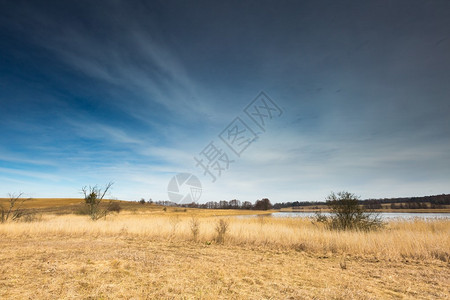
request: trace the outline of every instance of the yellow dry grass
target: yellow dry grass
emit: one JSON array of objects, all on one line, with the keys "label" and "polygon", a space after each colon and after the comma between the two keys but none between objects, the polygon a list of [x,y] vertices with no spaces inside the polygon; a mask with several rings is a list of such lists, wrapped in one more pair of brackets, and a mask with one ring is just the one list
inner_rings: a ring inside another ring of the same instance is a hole
[{"label": "yellow dry grass", "polygon": [[[210,215],[212,211],[193,210],[185,211],[127,211],[93,223],[87,216],[66,215],[60,216],[45,214],[37,222],[0,224],[0,299],[46,299],[51,298],[82,299],[268,299],[444,299],[450,296],[450,220],[420,221],[392,221],[382,230],[374,232],[332,232],[313,224],[308,219],[263,217],[247,218],[225,216],[215,217]],[[215,243],[217,221],[222,218],[230,222],[224,244]],[[193,241],[191,230],[192,214],[200,223],[198,240]]]},{"label": "yellow dry grass", "polygon": [[[315,253],[344,253],[362,257],[371,256],[394,260],[403,258],[428,259],[440,259],[446,262],[450,260],[450,220],[427,221],[418,219],[411,221],[392,221],[382,230],[372,232],[356,231],[329,231],[319,224],[314,224],[310,219],[300,218],[276,218],[268,217],[246,218],[223,216],[230,224],[226,237],[228,244],[236,245],[267,246],[278,248],[290,248]],[[176,212],[163,215],[156,213],[139,213],[127,212],[117,215],[110,215],[106,219],[94,222],[85,216],[68,215],[60,216],[44,215],[39,222],[6,223],[0,226],[0,234],[5,237],[22,236],[79,236],[94,235],[115,236],[130,235],[163,240],[168,238],[174,241],[183,241],[190,240],[192,234],[190,228],[192,216],[186,216],[186,212]],[[219,217],[206,217],[201,214],[201,210],[196,210],[192,217],[199,218],[200,227],[199,242],[210,242],[214,240],[216,234],[215,227]]]}]

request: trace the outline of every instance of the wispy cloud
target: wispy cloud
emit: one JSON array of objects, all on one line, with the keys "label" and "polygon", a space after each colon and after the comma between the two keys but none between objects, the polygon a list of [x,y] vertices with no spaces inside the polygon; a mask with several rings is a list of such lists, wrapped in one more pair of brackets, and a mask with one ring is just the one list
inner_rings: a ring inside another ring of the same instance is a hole
[{"label": "wispy cloud", "polygon": [[[164,2],[97,1],[89,4],[71,1],[62,3],[5,3],[0,22],[0,32],[4,38],[0,52],[0,145],[0,177],[9,179],[0,188],[18,190],[28,187],[44,196],[60,191],[77,197],[77,186],[116,181],[115,195],[128,200],[147,195],[164,200],[168,179],[177,172],[190,172],[199,175],[205,188],[203,201],[236,198],[251,200],[264,196],[272,197],[274,201],[319,200],[331,190],[349,189],[365,197],[413,195],[448,192],[450,134],[448,81],[450,65],[447,54],[450,50],[445,12],[448,5],[440,3],[433,7],[415,3],[395,2],[387,15],[381,6],[365,3],[355,5],[351,14],[346,6],[306,4],[302,2],[261,4],[256,7],[248,3],[239,4],[239,9],[227,5],[213,9],[216,3],[177,5]],[[230,166],[217,183],[211,184],[192,159],[233,120],[260,90],[266,90],[284,109],[283,117],[272,123],[267,132]]]}]

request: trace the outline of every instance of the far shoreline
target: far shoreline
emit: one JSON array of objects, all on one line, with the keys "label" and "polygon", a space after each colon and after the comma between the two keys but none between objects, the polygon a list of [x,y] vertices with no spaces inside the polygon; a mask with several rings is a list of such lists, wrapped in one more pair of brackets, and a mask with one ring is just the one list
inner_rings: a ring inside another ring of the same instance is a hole
[{"label": "far shoreline", "polygon": [[[443,208],[441,209],[381,209],[369,210],[369,212],[382,213],[450,213],[450,208]],[[273,212],[284,212],[288,213],[295,212],[329,212],[330,210],[325,208],[321,209],[312,209],[306,208],[300,209],[284,208],[277,210],[273,210]]]}]

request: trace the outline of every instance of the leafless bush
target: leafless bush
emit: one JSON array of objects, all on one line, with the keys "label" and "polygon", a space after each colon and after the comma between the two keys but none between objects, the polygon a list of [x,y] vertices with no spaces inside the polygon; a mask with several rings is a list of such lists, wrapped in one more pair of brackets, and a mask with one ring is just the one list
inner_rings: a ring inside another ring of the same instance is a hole
[{"label": "leafless bush", "polygon": [[102,189],[96,186],[83,187],[82,189],[85,199],[85,206],[90,217],[94,221],[107,216],[111,211],[109,210],[113,202],[110,200],[106,208],[102,208],[101,205],[106,194],[113,184],[112,181],[106,185],[104,189]]},{"label": "leafless bush", "polygon": [[229,226],[229,222],[228,221],[224,219],[220,219],[217,223],[215,229],[217,234],[216,238],[216,242],[219,244],[223,244],[225,240],[226,233]]},{"label": "leafless bush", "polygon": [[9,194],[8,204],[9,208],[4,208],[4,207],[0,205],[0,223],[4,223],[8,221],[8,220],[12,221],[16,221],[27,214],[27,211],[23,208],[23,204],[27,201],[31,201],[31,198],[20,198],[24,195],[21,193],[17,195],[15,194]]},{"label": "leafless bush", "polygon": [[30,210],[32,211],[26,211],[22,217],[21,216],[20,221],[27,222],[37,222],[42,220],[42,214],[38,214],[35,210]]},{"label": "leafless bush", "polygon": [[111,212],[115,212],[120,213],[120,212],[122,209],[119,203],[118,202],[114,202],[109,205],[108,210]]},{"label": "leafless bush", "polygon": [[197,241],[199,233],[200,222],[199,222],[198,218],[194,217],[192,217],[190,221],[190,228],[193,238],[194,241]]},{"label": "leafless bush", "polygon": [[343,191],[336,194],[332,193],[327,197],[326,202],[327,206],[329,207],[331,216],[328,217],[318,213],[315,218],[315,222],[325,224],[326,227],[331,230],[356,230],[369,231],[378,229],[383,227],[384,224],[379,215],[372,213],[360,205],[358,197],[351,193]]}]

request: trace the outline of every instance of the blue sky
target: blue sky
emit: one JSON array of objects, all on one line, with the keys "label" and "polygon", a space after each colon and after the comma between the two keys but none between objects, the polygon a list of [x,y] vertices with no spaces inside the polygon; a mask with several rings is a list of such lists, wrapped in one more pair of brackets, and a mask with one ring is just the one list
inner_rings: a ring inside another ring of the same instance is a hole
[{"label": "blue sky", "polygon": [[[365,198],[414,196],[450,193],[450,3],[446,1],[196,1],[5,1],[0,2],[0,197],[20,191],[31,197],[80,197],[81,186],[115,182],[112,197],[129,200],[148,199],[167,200],[167,184],[176,173],[187,172],[198,176],[204,188],[200,202],[236,199],[252,201],[266,196],[273,202],[304,200],[321,200],[332,191],[348,190]],[[283,114],[267,123],[266,131],[238,157],[220,143],[219,134],[238,116],[245,117],[243,110],[263,90],[282,109]],[[194,159],[212,140],[235,160],[214,184],[196,164]]]}]

